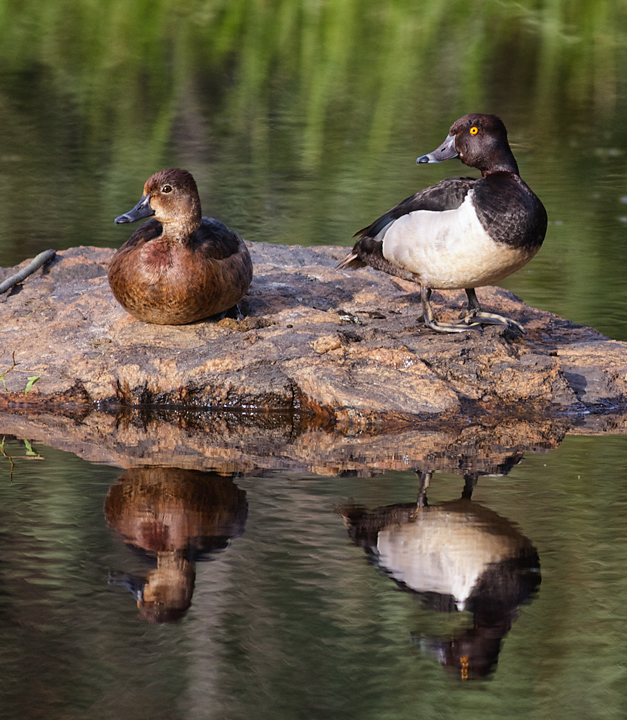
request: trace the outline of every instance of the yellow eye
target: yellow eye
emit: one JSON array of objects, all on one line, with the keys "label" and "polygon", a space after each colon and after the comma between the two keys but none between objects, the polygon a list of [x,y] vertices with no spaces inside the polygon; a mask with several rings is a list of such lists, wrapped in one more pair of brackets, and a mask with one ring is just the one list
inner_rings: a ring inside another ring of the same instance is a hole
[{"label": "yellow eye", "polygon": [[475,126],[474,126],[470,128],[469,133],[472,135],[476,135],[479,131],[477,127]]}]

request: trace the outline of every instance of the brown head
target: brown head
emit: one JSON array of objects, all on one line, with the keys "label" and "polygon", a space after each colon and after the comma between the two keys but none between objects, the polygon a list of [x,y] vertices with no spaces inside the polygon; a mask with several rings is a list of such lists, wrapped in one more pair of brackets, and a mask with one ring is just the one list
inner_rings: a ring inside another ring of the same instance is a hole
[{"label": "brown head", "polygon": [[142,218],[153,216],[164,226],[164,233],[173,236],[180,236],[191,235],[201,224],[201,207],[196,184],[192,175],[184,169],[169,169],[157,172],[146,181],[142,197],[133,209],[115,219],[116,224],[135,222]]},{"label": "brown head", "polygon": [[518,167],[508,142],[506,129],[502,121],[495,115],[474,113],[467,115],[459,119],[452,125],[445,141],[434,151],[418,158],[417,163],[434,163],[457,157],[466,165],[479,169],[484,175],[494,172],[507,172],[519,174]]}]

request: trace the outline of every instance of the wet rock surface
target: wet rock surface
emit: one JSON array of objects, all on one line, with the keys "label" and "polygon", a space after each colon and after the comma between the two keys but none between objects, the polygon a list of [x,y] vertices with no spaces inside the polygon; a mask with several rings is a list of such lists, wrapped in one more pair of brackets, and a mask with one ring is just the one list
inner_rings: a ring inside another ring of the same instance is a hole
[{"label": "wet rock surface", "polygon": [[[323,475],[352,475],[368,477],[389,471],[442,472],[479,477],[483,475],[505,475],[529,452],[547,452],[558,447],[566,435],[622,434],[627,432],[627,416],[620,414],[585,414],[574,418],[537,416],[499,418],[485,414],[470,421],[459,417],[456,421],[418,420],[409,426],[368,431],[355,428],[325,427],[295,413],[258,413],[172,410],[163,408],[123,408],[114,413],[87,409],[81,418],[72,413],[35,411],[31,408],[0,412],[0,438],[29,439],[38,453],[41,444],[73,453],[90,462],[128,468],[152,466],[253,475],[278,472],[311,472]],[[0,466],[8,473],[11,461],[0,449]],[[16,457],[14,471],[19,474],[21,464],[34,458]]]},{"label": "wet rock surface", "polygon": [[[6,386],[0,384],[0,408],[15,410],[57,408],[78,415],[87,408],[161,404],[200,408],[294,412],[327,425],[371,427],[402,425],[427,417],[452,420],[486,414],[548,413],[554,415],[621,407],[627,402],[627,344],[606,338],[595,330],[529,307],[507,290],[483,287],[477,292],[484,308],[512,318],[527,328],[524,337],[497,326],[461,334],[437,334],[421,325],[418,286],[369,270],[339,271],[334,268],[346,248],[283,246],[259,243],[250,245],[256,276],[242,307],[245,319],[204,320],[187,326],[159,326],[142,323],[126,313],[113,298],[105,276],[113,250],[85,247],[59,252],[55,260],[0,299],[0,370]],[[455,319],[466,302],[463,291],[433,294],[433,304],[439,319]],[[1,269],[0,281],[16,270]]]}]

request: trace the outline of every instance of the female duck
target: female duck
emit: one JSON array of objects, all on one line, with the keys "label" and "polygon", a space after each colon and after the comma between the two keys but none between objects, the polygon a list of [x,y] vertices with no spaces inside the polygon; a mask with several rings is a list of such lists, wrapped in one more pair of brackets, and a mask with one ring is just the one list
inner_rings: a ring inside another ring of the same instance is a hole
[{"label": "female duck", "polygon": [[[420,283],[424,323],[428,327],[441,332],[460,332],[486,324],[504,324],[524,331],[519,324],[501,316],[481,311],[474,288],[495,283],[524,266],[541,247],[547,229],[547,214],[541,202],[520,177],[517,164],[508,143],[505,125],[495,115],[469,114],[453,123],[446,140],[433,152],[418,158],[417,163],[434,163],[457,157],[465,164],[481,171],[481,178],[455,178],[442,181],[409,197],[356,235],[360,236],[351,253],[337,267],[356,268],[368,265],[393,275]],[[456,323],[437,322],[429,301],[432,289],[463,289],[468,296],[468,312]]]},{"label": "female duck", "polygon": [[155,216],[138,228],[131,237],[114,255],[108,273],[109,284],[115,297],[128,312],[144,322],[175,325],[190,323],[233,308],[246,293],[252,279],[252,261],[244,242],[240,236],[215,219],[202,216],[196,183],[189,172],[179,169],[159,171],[146,181],[142,198],[133,209],[115,219],[116,224],[133,222],[141,218]]}]

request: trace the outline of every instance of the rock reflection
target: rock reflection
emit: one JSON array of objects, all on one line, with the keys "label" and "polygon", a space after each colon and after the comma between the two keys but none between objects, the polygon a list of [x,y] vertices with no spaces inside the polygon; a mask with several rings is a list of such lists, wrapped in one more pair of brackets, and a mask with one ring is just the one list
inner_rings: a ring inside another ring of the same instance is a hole
[{"label": "rock reflection", "polygon": [[417,639],[423,651],[435,655],[441,664],[462,680],[486,677],[496,668],[502,640],[517,617],[519,606],[533,596],[541,581],[538,553],[532,543],[507,519],[470,499],[477,475],[465,475],[466,484],[460,499],[429,506],[425,496],[431,473],[422,473],[417,503],[391,505],[370,511],[360,506],[346,506],[340,510],[353,541],[365,550],[390,577],[403,588],[418,594],[425,606],[438,612],[466,611],[472,615],[473,626],[446,638],[422,637]]},{"label": "rock reflection", "polygon": [[123,586],[132,592],[143,616],[152,622],[172,622],[181,618],[191,605],[195,576],[195,562],[227,546],[230,539],[240,536],[244,531],[247,514],[246,493],[234,484],[231,476],[223,476],[215,473],[160,467],[148,467],[128,470],[109,491],[103,508],[108,525],[123,537],[126,543],[156,558],[156,568],[143,577],[114,571],[110,575],[110,583]]}]

